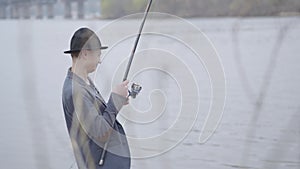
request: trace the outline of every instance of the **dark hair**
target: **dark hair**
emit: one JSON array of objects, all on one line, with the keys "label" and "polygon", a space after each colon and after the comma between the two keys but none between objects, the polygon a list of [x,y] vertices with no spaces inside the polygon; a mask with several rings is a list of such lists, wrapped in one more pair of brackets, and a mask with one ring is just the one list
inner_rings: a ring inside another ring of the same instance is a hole
[{"label": "dark hair", "polygon": [[72,52],[71,55],[72,58],[78,58],[80,52]]}]

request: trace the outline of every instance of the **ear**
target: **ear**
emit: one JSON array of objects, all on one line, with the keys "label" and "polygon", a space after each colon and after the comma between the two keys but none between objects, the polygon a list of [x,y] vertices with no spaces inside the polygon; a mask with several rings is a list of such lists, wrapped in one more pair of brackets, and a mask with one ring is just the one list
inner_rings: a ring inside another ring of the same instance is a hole
[{"label": "ear", "polygon": [[81,50],[81,57],[85,60],[89,59],[88,58],[87,55],[88,57],[88,51],[86,50]]}]

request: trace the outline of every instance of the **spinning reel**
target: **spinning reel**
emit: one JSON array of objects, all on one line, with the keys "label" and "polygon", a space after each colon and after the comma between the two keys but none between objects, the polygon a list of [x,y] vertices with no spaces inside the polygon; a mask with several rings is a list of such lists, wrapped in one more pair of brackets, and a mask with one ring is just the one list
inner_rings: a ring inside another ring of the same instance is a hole
[{"label": "spinning reel", "polygon": [[132,98],[136,98],[136,97],[142,89],[142,88],[143,87],[136,83],[133,83],[131,86],[131,90],[128,90],[129,95],[127,96],[130,97],[131,95]]}]

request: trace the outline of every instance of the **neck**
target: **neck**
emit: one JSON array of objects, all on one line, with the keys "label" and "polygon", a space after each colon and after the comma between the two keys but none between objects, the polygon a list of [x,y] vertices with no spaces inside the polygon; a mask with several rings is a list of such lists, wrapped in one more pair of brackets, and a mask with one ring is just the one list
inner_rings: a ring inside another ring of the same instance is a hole
[{"label": "neck", "polygon": [[72,63],[72,67],[71,71],[75,74],[81,78],[88,84],[89,84],[88,76],[88,72],[84,69],[85,68],[80,65],[82,64],[75,64],[77,63],[76,61]]}]

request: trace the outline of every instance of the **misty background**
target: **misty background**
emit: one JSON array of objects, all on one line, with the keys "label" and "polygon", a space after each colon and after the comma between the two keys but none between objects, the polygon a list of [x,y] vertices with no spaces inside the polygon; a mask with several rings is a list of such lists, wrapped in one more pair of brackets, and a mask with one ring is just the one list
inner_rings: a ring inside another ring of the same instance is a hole
[{"label": "misty background", "polygon": [[[142,49],[157,47],[167,51],[171,51],[192,70],[199,89],[198,93],[193,90],[187,92],[199,94],[199,100],[188,100],[189,105],[199,104],[199,114],[187,136],[170,150],[152,158],[132,159],[132,169],[157,169],[176,168],[200,169],[300,169],[300,75],[299,57],[300,31],[300,0],[154,0],[150,12],[168,13],[183,18],[178,20],[165,18],[148,18],[144,30],[167,33],[171,37],[181,36],[189,40],[184,43],[202,47],[202,40],[214,47],[222,65],[226,80],[226,100],[222,118],[217,129],[209,140],[204,144],[199,144],[199,138],[206,116],[209,111],[212,97],[210,76],[203,64],[192,58],[193,53],[183,45],[166,36],[156,36],[142,35],[136,57],[152,56],[151,50],[143,53]],[[87,27],[106,34],[99,38],[111,48],[103,56],[110,54],[99,67],[99,73],[94,77],[97,86],[105,97],[109,94],[111,75],[121,61],[129,55],[143,15],[120,22],[118,26],[111,30],[109,25],[116,23],[116,19],[126,15],[144,11],[147,1],[142,0],[0,0],[1,54],[0,70],[1,84],[0,93],[1,119],[0,150],[0,168],[13,169],[27,168],[32,169],[46,168],[51,169],[77,169],[64,118],[61,102],[61,90],[67,71],[71,64],[71,58],[62,51],[69,49],[70,38],[79,27]],[[150,100],[148,91],[158,88],[171,98],[167,100],[163,118],[159,118],[151,124],[143,126],[138,124],[126,124],[125,129],[129,136],[148,137],[166,130],[177,119],[180,91],[171,77],[157,72],[146,71],[137,78],[139,83],[143,84],[143,90],[136,100],[131,100],[131,104],[145,111],[151,103],[160,105],[154,99]],[[171,61],[162,69],[167,72],[173,67]],[[154,53],[164,61],[166,53]],[[169,138],[166,143],[176,143],[173,138]],[[150,147],[146,151],[155,152],[156,148]],[[189,23],[190,27],[179,23],[183,21]],[[130,36],[124,38],[125,32],[131,32]],[[117,44],[112,43],[111,39],[119,40]],[[181,87],[190,88],[188,83]],[[199,40],[199,34],[206,38]],[[177,134],[183,134],[180,129]],[[143,61],[144,66],[149,62]]]}]

